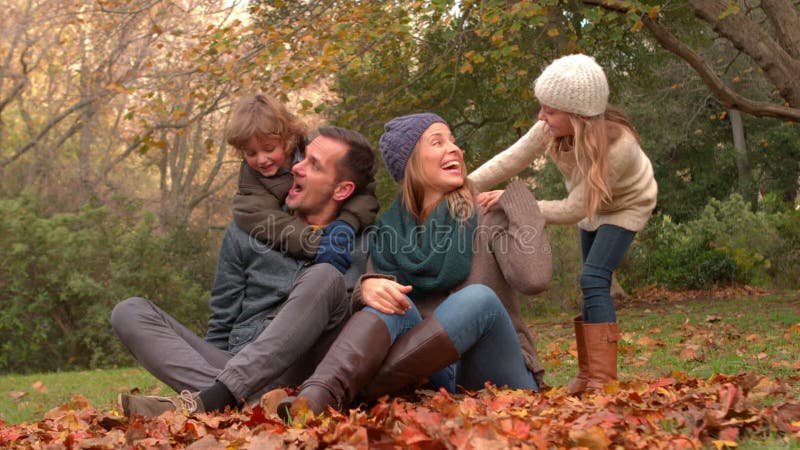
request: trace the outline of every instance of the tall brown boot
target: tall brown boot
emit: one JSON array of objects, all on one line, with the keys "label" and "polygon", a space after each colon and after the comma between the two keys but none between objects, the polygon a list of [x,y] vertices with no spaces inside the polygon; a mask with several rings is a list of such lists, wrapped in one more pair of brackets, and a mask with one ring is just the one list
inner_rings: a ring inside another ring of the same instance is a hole
[{"label": "tall brown boot", "polygon": [[395,341],[377,374],[360,396],[366,400],[372,400],[383,395],[396,392],[407,386],[411,385],[457,361],[460,356],[453,343],[441,323],[435,316],[431,315]]},{"label": "tall brown boot", "polygon": [[578,357],[578,373],[567,383],[566,390],[569,395],[578,395],[584,391],[589,380],[588,375],[588,364],[586,348],[584,339],[582,315],[576,315],[573,319]]},{"label": "tall brown boot", "polygon": [[307,404],[309,409],[318,414],[326,410],[329,405],[339,410],[347,406],[375,375],[388,352],[391,342],[389,331],[383,320],[376,315],[366,311],[359,311],[350,318],[311,377],[303,383],[297,397],[288,397],[278,404],[278,414],[285,420],[289,420],[293,412],[291,407],[299,404],[301,397]]},{"label": "tall brown boot", "polygon": [[603,386],[610,381],[617,379],[617,342],[620,337],[618,323],[582,323],[586,356],[588,380],[585,388],[586,392],[599,392],[603,390]]}]

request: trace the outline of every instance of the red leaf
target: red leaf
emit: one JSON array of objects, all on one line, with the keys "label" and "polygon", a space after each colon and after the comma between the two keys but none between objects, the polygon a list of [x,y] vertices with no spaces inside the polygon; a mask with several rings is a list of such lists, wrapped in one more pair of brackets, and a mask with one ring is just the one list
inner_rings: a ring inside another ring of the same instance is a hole
[{"label": "red leaf", "polygon": [[740,432],[739,428],[733,427],[727,427],[720,430],[719,435],[719,440],[732,441],[737,441],[739,437],[739,432]]},{"label": "red leaf", "polygon": [[263,409],[260,405],[256,406],[252,409],[252,413],[249,419],[245,423],[245,425],[252,428],[258,425],[263,424],[268,422],[267,418],[263,415]]},{"label": "red leaf", "polygon": [[19,432],[16,428],[12,427],[3,427],[3,422],[0,422],[0,445],[4,445],[9,444],[14,442],[20,438],[25,436],[25,434]]},{"label": "red leaf", "polygon": [[432,440],[431,438],[421,431],[416,427],[412,425],[407,425],[402,431],[399,436],[402,443],[409,445],[417,444],[421,442],[428,442]]}]

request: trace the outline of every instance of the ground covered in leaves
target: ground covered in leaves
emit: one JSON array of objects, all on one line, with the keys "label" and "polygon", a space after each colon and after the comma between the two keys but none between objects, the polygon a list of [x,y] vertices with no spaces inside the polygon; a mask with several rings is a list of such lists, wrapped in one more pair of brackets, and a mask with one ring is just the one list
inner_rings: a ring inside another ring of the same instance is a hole
[{"label": "ground covered in leaves", "polygon": [[[619,348],[621,382],[608,384],[603,394],[579,398],[567,396],[562,387],[545,388],[541,393],[487,387],[480,391],[452,395],[442,392],[418,391],[415,396],[390,398],[343,413],[331,411],[319,417],[301,414],[291,426],[266,413],[264,406],[221,414],[188,416],[168,413],[156,419],[124,418],[116,411],[92,406],[83,396],[74,397],[70,403],[46,412],[41,420],[6,425],[0,419],[0,448],[37,449],[186,448],[198,449],[343,448],[465,449],[546,448],[632,448],[800,448],[800,311],[797,293],[770,297],[749,287],[736,290],[677,294],[655,288],[638,294],[635,301],[621,307],[624,333]],[[576,371],[574,338],[568,318],[532,324],[541,342],[540,352],[553,384],[562,384]],[[38,380],[30,389],[47,391]]]},{"label": "ground covered in leaves", "polygon": [[672,377],[650,381],[639,381],[608,384],[603,394],[580,398],[565,395],[563,388],[548,388],[541,393],[499,389],[489,386],[481,391],[452,395],[442,392],[417,391],[418,397],[385,399],[375,405],[341,414],[332,411],[317,418],[309,417],[288,426],[276,417],[265,416],[261,405],[237,413],[187,415],[167,413],[156,419],[122,418],[114,411],[97,411],[83,397],[77,397],[69,404],[49,411],[41,421],[0,427],[0,448],[69,448],[92,449],[132,448],[247,449],[284,448],[419,448],[423,449],[560,448],[664,448],[735,447],[742,436],[777,435],[790,440],[800,439],[800,403],[792,394],[792,385],[798,385],[798,377],[782,380],[753,375],[715,376],[703,381],[676,372]]}]

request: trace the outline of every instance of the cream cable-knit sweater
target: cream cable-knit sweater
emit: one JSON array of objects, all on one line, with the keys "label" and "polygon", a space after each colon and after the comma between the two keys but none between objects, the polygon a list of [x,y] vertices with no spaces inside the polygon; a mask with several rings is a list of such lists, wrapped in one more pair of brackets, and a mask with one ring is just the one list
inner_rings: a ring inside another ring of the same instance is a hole
[{"label": "cream cable-knit sweater", "polygon": [[[578,224],[580,228],[591,232],[604,224],[613,224],[632,231],[642,231],[656,205],[657,187],[651,163],[632,134],[625,132],[610,146],[609,163],[609,184],[611,188],[612,200],[601,204],[593,222],[589,222],[584,213],[584,195],[586,183],[578,168],[573,152],[557,165],[565,180],[568,197],[561,200],[538,200],[538,206],[548,224]],[[544,122],[538,121],[526,134],[504,151],[496,155],[469,175],[477,191],[484,191],[517,174],[545,152],[549,140]]]}]

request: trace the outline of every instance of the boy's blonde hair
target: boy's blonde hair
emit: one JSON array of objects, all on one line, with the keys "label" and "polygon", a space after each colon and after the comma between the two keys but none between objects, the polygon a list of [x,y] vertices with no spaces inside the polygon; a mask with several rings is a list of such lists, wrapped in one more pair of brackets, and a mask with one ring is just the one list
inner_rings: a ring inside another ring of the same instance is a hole
[{"label": "boy's blonde hair", "polygon": [[609,148],[622,134],[626,130],[632,134],[638,141],[640,139],[627,116],[621,111],[609,104],[604,113],[596,116],[588,117],[572,113],[568,113],[574,131],[573,135],[553,139],[550,144],[549,151],[552,158],[557,162],[565,158],[565,153],[574,150],[578,168],[585,179],[587,184],[585,193],[584,212],[591,223],[602,202],[611,200],[611,190],[608,184],[609,168]]},{"label": "boy's blonde hair", "polygon": [[237,150],[239,156],[243,156],[243,149],[254,135],[258,140],[276,139],[280,141],[288,155],[291,155],[305,137],[307,131],[306,127],[296,116],[291,113],[277,100],[267,95],[259,94],[255,95],[247,95],[240,100],[234,110],[227,134],[227,142]]}]

